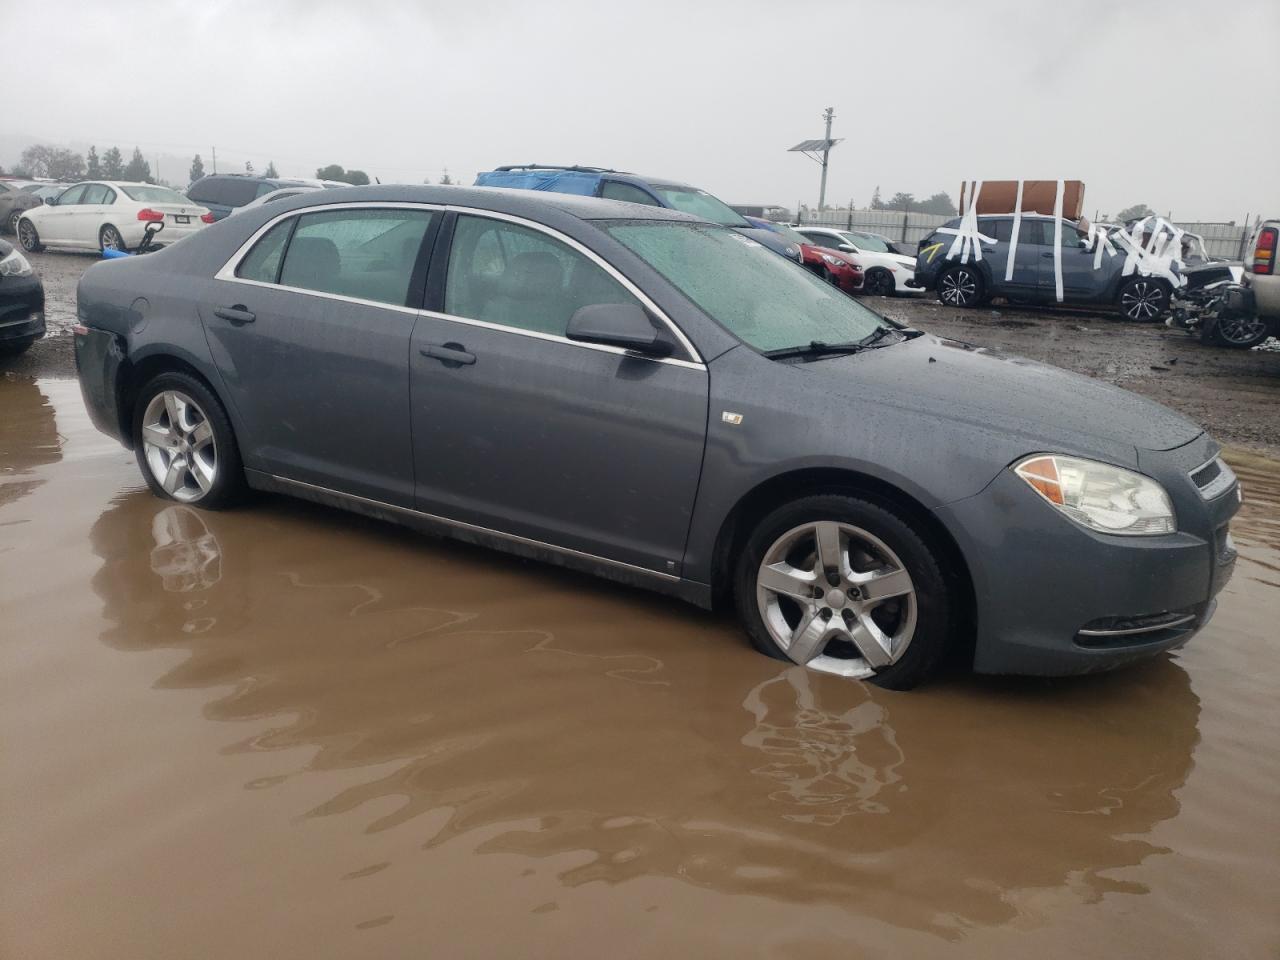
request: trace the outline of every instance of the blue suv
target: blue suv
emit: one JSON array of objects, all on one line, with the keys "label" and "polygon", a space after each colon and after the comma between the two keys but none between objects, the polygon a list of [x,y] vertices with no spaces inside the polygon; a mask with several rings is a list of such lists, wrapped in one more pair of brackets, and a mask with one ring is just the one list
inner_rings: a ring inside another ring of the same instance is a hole
[{"label": "blue suv", "polygon": [[1122,244],[1106,242],[1111,249],[1099,256],[1094,244],[1071,220],[1061,221],[1061,259],[1062,297],[1058,298],[1055,265],[1055,218],[1025,213],[1021,216],[1012,272],[1008,269],[1013,223],[1013,215],[978,215],[977,230],[984,238],[994,238],[994,244],[981,240],[981,260],[970,254],[960,257],[949,256],[963,221],[958,217],[943,224],[918,244],[914,286],[935,291],[946,306],[978,307],[996,295],[1017,303],[1099,305],[1115,305],[1128,320],[1155,321],[1168,307],[1172,284],[1164,277],[1135,271],[1125,275],[1126,251]]},{"label": "blue suv", "polygon": [[705,191],[688,184],[597,167],[542,165],[503,165],[492,171],[478,174],[474,185],[546,191],[610,199],[683,211],[705,220],[732,228],[774,251],[798,263],[803,263],[803,255],[799,246],[773,231],[753,225],[722,201]]}]

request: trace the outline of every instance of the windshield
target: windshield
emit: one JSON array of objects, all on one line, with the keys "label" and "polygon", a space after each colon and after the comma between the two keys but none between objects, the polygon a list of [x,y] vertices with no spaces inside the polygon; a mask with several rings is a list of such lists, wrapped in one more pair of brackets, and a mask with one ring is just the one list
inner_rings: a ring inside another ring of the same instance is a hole
[{"label": "windshield", "polygon": [[871,235],[853,232],[843,232],[841,235],[861,251],[868,252],[892,253],[894,252],[885,241]]},{"label": "windshield", "polygon": [[733,227],[747,227],[751,226],[743,217],[721,201],[703,190],[687,187],[651,185],[651,189],[671,208],[692,214],[710,222]]},{"label": "windshield", "polygon": [[749,238],[728,229],[700,224],[648,221],[615,221],[604,228],[675,286],[710,317],[746,343],[762,352],[806,346],[815,340],[833,344],[859,341],[887,323],[879,316],[802,267],[775,254]]},{"label": "windshield", "polygon": [[149,203],[176,203],[189,205],[193,202],[178,192],[165,187],[150,185],[123,185],[119,188],[133,200]]}]

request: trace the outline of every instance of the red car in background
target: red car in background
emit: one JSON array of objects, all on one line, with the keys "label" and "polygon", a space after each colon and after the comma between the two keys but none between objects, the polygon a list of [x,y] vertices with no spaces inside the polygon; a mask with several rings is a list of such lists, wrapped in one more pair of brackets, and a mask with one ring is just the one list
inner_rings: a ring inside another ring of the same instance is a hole
[{"label": "red car in background", "polygon": [[753,225],[778,233],[790,242],[798,245],[802,251],[803,265],[847,293],[851,294],[862,289],[864,277],[861,267],[849,257],[813,244],[805,237],[786,225],[747,215],[745,219]]}]

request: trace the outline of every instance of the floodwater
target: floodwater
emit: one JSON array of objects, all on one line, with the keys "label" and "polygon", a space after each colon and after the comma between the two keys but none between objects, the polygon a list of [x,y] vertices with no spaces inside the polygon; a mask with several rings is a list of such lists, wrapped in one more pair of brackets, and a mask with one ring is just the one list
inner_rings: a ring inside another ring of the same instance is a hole
[{"label": "floodwater", "polygon": [[1280,627],[1280,463],[1236,455],[1247,499],[1234,530],[1242,557],[1213,624],[1180,653],[1120,673],[1071,681],[954,680],[903,695],[808,672],[755,655],[732,623],[665,599],[281,498],[216,515],[162,502],[144,490],[131,457],[88,425],[74,381],[0,379],[0,956],[17,958],[688,957],[1275,957],[1280,946]]}]

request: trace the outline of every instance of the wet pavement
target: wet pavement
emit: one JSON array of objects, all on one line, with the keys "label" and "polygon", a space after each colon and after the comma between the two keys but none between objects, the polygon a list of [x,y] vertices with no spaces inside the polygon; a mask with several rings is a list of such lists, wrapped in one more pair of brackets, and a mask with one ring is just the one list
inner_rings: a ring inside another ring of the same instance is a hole
[{"label": "wet pavement", "polygon": [[654,596],[286,499],[264,497],[239,510],[212,514],[157,500],[145,490],[131,455],[90,428],[74,381],[0,378],[0,725],[4,735],[0,955],[17,958],[224,957],[1275,957],[1280,946],[1280,717],[1276,622],[1280,622],[1280,463],[1237,453],[1247,501],[1233,528],[1242,556],[1215,621],[1181,653],[1112,675],[1066,681],[955,679],[904,695],[808,672],[755,655],[733,622]]}]

